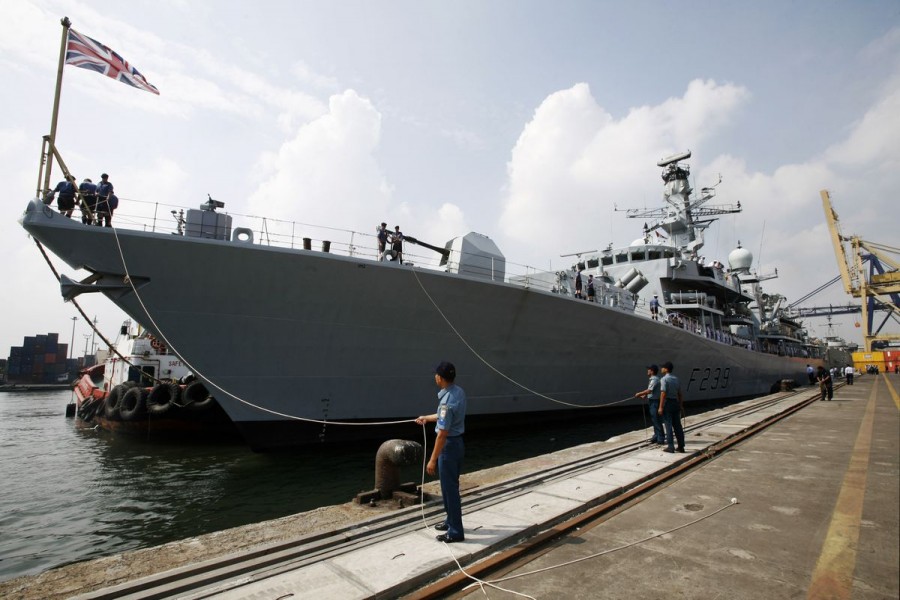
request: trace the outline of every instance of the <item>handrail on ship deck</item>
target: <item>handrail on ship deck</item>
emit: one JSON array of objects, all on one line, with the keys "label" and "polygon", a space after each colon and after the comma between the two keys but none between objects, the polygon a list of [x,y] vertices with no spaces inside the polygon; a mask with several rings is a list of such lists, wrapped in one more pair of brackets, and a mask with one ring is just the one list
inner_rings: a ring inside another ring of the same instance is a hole
[{"label": "handrail on ship deck", "polygon": [[[251,229],[259,245],[302,250],[305,239],[309,239],[312,247],[323,247],[326,241],[330,247],[330,252],[339,255],[377,260],[377,235],[352,230],[220,210],[219,213],[243,220],[235,227],[247,227],[247,220],[255,224]],[[154,202],[120,197],[120,204],[114,215],[115,227],[178,235],[183,235],[183,223],[179,223],[177,215],[191,207],[160,202]],[[505,275],[503,279],[505,283],[556,294],[569,295],[566,289],[550,284],[534,275],[548,271],[504,259]],[[442,270],[441,257],[433,253],[415,253],[410,251],[415,244],[407,242],[403,251],[405,263],[432,270]],[[682,327],[688,331],[722,344],[744,348],[750,351],[775,354],[751,340],[745,340],[737,336],[709,334]],[[611,306],[604,302],[604,291],[601,287],[598,291],[598,301],[594,304],[629,312],[648,320],[652,318],[646,300],[636,298],[633,311],[619,306]],[[454,264],[453,254],[459,251],[452,251],[446,263]],[[160,217],[161,211],[170,218]],[[310,236],[309,231],[315,232],[316,237]],[[493,279],[493,272],[485,273]]]}]

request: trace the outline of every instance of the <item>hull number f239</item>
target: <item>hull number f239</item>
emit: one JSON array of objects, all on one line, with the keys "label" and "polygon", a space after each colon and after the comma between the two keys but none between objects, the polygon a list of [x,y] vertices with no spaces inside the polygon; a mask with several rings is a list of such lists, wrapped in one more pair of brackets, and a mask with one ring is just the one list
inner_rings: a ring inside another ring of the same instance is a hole
[{"label": "hull number f239", "polygon": [[693,389],[697,391],[724,389],[728,387],[730,380],[730,368],[722,368],[718,367],[712,368],[693,368],[685,391],[690,391]]}]

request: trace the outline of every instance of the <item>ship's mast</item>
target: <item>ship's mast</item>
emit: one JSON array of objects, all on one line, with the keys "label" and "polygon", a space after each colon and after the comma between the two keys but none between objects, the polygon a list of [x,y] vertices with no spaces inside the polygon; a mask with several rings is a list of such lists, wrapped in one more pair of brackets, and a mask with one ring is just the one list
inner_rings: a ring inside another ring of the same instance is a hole
[{"label": "ship's mast", "polygon": [[651,224],[646,224],[644,229],[645,237],[655,230],[661,230],[666,232],[669,244],[679,249],[685,258],[697,259],[699,250],[703,245],[703,231],[715,220],[717,215],[741,212],[742,208],[739,201],[736,205],[703,206],[715,196],[715,188],[721,181],[721,176],[714,186],[701,189],[701,195],[695,199],[691,198],[692,189],[689,183],[690,167],[679,162],[691,158],[691,152],[687,151],[660,160],[657,165],[664,168],[662,175],[664,186],[664,199],[667,205],[654,209],[629,209],[625,211],[628,218],[640,218],[656,220]]}]

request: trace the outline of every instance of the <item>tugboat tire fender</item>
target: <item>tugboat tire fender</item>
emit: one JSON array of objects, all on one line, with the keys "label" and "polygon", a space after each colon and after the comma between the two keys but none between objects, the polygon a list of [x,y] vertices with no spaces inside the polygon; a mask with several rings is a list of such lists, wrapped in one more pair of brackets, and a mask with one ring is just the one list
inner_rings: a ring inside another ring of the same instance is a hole
[{"label": "tugboat tire fender", "polygon": [[177,384],[171,383],[163,383],[152,388],[146,400],[147,411],[152,415],[162,415],[170,411],[173,407],[177,405],[181,393],[181,389]]},{"label": "tugboat tire fender", "polygon": [[120,402],[119,411],[122,420],[129,421],[139,420],[146,415],[146,400],[148,393],[145,388],[137,387],[133,387],[125,392]]},{"label": "tugboat tire fender", "polygon": [[128,388],[124,385],[120,384],[115,386],[107,395],[104,401],[104,411],[106,418],[113,420],[118,420],[120,415],[119,413],[122,397],[124,393]]},{"label": "tugboat tire fender", "polygon": [[183,407],[189,410],[198,412],[207,410],[215,404],[215,399],[210,394],[204,383],[198,380],[191,383],[185,388],[182,395],[183,401]]}]

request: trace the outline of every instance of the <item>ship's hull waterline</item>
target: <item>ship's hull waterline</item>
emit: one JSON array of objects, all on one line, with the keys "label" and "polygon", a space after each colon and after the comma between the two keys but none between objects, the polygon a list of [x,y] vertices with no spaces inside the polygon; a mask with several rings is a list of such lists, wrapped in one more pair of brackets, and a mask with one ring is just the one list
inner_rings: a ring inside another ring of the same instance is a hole
[{"label": "ship's hull waterline", "polygon": [[[386,428],[334,424],[343,421],[364,422],[409,419],[434,409],[433,365],[442,360],[453,360],[468,396],[470,421],[503,422],[507,416],[522,419],[579,414],[578,406],[623,406],[640,402],[629,398],[646,383],[645,365],[672,360],[689,402],[763,395],[785,378],[804,382],[807,359],[775,356],[725,344],[618,309],[522,286],[369,259],[247,243],[86,226],[63,217],[34,199],[21,219],[23,228],[73,268],[83,268],[102,276],[94,285],[109,286],[102,293],[138,322],[143,324],[191,365],[255,449],[357,438],[384,438]],[[138,290],[122,285],[127,274]]]}]

